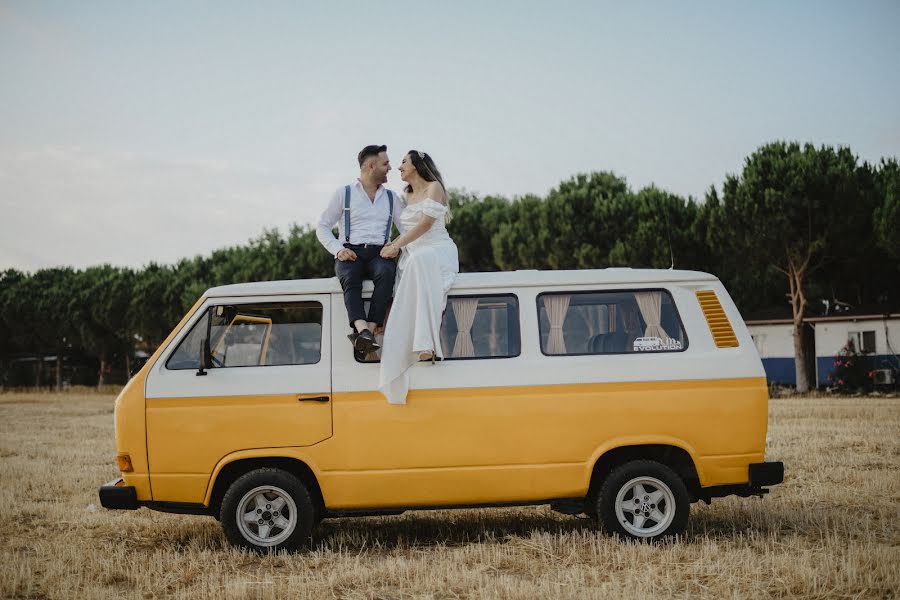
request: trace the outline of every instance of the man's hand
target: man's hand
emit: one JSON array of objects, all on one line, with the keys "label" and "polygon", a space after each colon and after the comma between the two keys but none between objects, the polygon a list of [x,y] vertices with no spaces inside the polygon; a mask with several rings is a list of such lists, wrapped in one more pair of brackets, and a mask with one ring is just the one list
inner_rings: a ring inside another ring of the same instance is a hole
[{"label": "man's hand", "polygon": [[354,261],[358,258],[355,252],[347,248],[343,248],[337,253],[336,258],[339,261]]},{"label": "man's hand", "polygon": [[384,246],[380,252],[380,256],[383,258],[388,259],[396,258],[399,253],[400,249],[396,246],[392,244],[389,244]]}]

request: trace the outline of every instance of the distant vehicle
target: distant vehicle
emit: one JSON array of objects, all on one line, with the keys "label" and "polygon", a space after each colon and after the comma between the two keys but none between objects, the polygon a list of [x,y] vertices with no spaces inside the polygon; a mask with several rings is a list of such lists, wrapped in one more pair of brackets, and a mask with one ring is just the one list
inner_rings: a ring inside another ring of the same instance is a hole
[{"label": "distant vehicle", "polygon": [[[690,503],[727,495],[760,496],[783,480],[783,464],[765,461],[768,391],[765,374],[754,344],[728,293],[715,276],[691,271],[610,269],[602,270],[460,274],[450,294],[442,328],[443,362],[418,364],[410,370],[411,389],[406,406],[389,405],[378,391],[378,356],[356,357],[346,338],[348,318],[337,280],[325,279],[238,284],[208,289],[116,399],[115,438],[121,477],[99,488],[102,506],[115,509],[150,509],[215,516],[232,544],[258,551],[301,548],[322,518],[353,515],[396,514],[406,509],[545,504],[563,513],[594,515],[607,530],[626,538],[657,539],[679,534],[687,525]],[[666,336],[639,336],[629,348],[632,332],[652,329]]]}]

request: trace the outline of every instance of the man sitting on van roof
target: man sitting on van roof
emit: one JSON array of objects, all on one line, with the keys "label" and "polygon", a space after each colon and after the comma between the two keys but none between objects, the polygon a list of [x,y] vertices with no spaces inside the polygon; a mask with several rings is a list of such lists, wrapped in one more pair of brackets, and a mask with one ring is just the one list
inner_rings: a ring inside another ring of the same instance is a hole
[{"label": "man sitting on van roof", "polygon": [[[396,194],[384,186],[391,168],[385,145],[368,145],[357,154],[361,174],[355,181],[336,190],[317,224],[317,237],[322,244],[335,258],[335,271],[342,287],[352,332],[349,336],[357,353],[364,355],[380,348],[374,337],[375,329],[384,325],[385,315],[392,296],[396,274],[396,254],[390,258],[384,258],[380,255],[382,248],[390,239],[392,225],[395,221],[402,234],[399,217],[402,207]],[[367,315],[362,297],[362,283],[365,278],[373,280],[374,289]],[[332,229],[337,222],[340,235],[335,239]]]}]

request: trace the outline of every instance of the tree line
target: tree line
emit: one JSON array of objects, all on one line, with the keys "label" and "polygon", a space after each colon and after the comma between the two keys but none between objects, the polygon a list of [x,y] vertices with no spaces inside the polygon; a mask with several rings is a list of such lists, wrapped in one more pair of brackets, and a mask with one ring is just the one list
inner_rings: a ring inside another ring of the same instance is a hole
[{"label": "tree line", "polygon": [[[798,388],[806,389],[801,325],[812,299],[839,299],[854,304],[900,302],[900,170],[896,157],[884,158],[877,164],[862,162],[847,148],[773,141],[746,157],[741,173],[727,176],[720,189],[711,185],[702,200],[686,198],[651,185],[634,191],[621,176],[605,171],[575,175],[543,196],[479,196],[459,190],[451,191],[452,222],[447,226],[459,248],[461,271],[627,267],[696,269],[719,275],[743,313],[790,303],[795,321]],[[224,248],[170,265],[151,263],[140,269],[104,265],[80,269],[61,267],[26,273],[13,269],[0,273],[0,385],[62,385],[64,362],[77,359],[92,365],[83,383],[98,384],[126,379],[136,351],[152,352],[208,287],[229,283],[333,276],[333,258],[318,244],[313,227],[293,225],[286,236],[269,229],[245,245]],[[27,363],[29,381],[23,381],[21,365]],[[57,357],[45,366],[47,356]]]}]

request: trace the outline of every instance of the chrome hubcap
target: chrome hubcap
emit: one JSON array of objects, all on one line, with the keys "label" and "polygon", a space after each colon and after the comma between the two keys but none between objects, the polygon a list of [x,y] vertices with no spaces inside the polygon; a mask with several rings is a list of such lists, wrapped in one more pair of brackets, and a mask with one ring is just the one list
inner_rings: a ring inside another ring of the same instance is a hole
[{"label": "chrome hubcap", "polygon": [[297,512],[295,503],[289,494],[280,488],[272,486],[261,486],[251,490],[244,495],[238,503],[235,517],[241,534],[249,541],[258,546],[268,547],[276,545],[286,540],[295,530],[297,523]]},{"label": "chrome hubcap", "polygon": [[636,537],[652,537],[665,531],[672,522],[675,512],[675,504],[674,495],[669,487],[661,481],[655,478],[646,476],[632,479],[619,490],[615,500],[615,510],[618,521],[627,532]]}]

